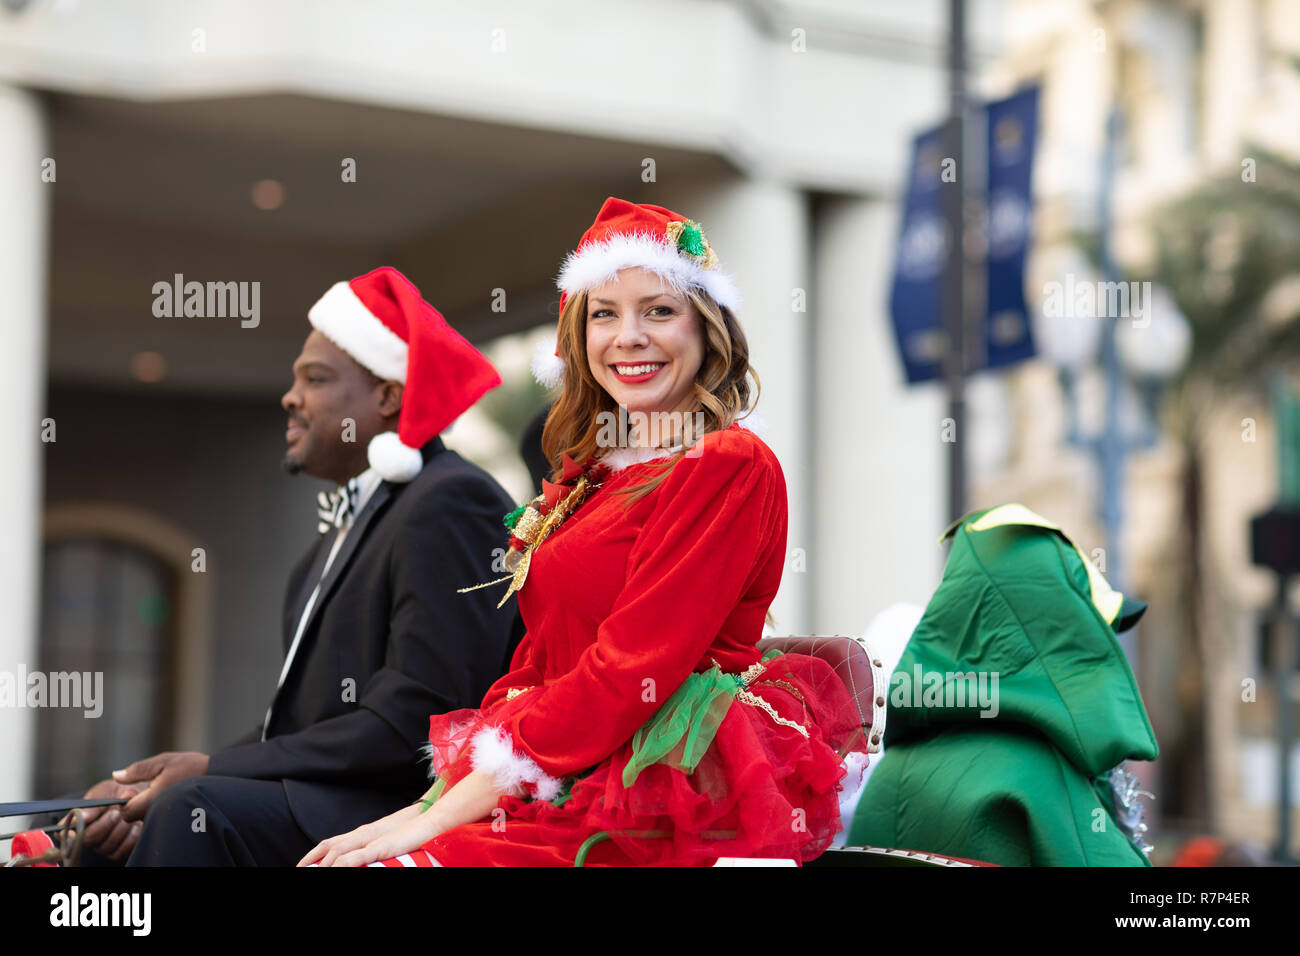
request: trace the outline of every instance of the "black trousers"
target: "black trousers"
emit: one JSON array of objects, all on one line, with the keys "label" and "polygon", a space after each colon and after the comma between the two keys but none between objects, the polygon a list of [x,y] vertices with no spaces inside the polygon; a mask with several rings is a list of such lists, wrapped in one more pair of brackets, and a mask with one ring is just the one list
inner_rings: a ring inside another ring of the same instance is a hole
[{"label": "black trousers", "polygon": [[127,861],[127,866],[293,866],[316,844],[293,819],[282,782],[218,776],[199,776],[180,781],[162,792],[147,813],[138,843]]},{"label": "black trousers", "polygon": [[[282,782],[218,776],[199,776],[180,781],[161,792],[147,812],[138,842],[125,864],[130,866],[292,866],[318,843],[303,832],[292,816]],[[121,865],[89,849],[81,854],[80,866],[112,866]]]}]

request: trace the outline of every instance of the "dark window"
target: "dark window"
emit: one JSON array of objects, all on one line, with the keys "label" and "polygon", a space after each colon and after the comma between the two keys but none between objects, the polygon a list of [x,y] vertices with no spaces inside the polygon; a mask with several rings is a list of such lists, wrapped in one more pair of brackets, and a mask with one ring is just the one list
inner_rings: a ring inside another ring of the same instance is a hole
[{"label": "dark window", "polygon": [[[173,650],[175,572],[153,553],[116,541],[87,537],[47,543],[44,561],[39,671],[52,681],[49,705],[38,711],[34,778],[36,793],[46,797],[81,790],[135,760],[170,748],[174,707]],[[54,700],[52,675],[65,675],[62,700]],[[83,706],[51,706],[66,702],[80,683]],[[99,717],[87,716],[87,710],[99,710]]]}]

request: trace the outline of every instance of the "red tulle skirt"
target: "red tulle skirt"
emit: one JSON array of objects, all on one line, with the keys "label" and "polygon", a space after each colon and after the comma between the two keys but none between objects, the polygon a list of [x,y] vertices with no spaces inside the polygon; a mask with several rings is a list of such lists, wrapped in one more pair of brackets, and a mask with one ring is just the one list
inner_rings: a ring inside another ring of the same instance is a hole
[{"label": "red tulle skirt", "polygon": [[[839,792],[846,753],[867,749],[858,713],[843,684],[825,661],[790,653],[773,659],[747,689],[773,711],[741,695],[728,704],[712,742],[692,773],[659,762],[645,766],[630,787],[623,786],[623,769],[632,756],[632,740],[590,771],[564,781],[569,792],[554,801],[504,796],[490,819],[456,827],[423,846],[442,865],[573,865],[583,845],[588,844],[587,865],[712,865],[720,857],[787,858],[802,862],[822,854],[840,828]],[[462,710],[430,719],[434,771],[444,776],[461,758],[474,733],[497,722],[502,709],[525,703],[519,697],[487,711]]]}]

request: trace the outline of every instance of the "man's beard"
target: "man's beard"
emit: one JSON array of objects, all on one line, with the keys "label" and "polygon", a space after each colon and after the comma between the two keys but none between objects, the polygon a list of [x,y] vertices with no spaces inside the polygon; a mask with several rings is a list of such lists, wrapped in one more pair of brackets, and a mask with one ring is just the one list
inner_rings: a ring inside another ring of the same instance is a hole
[{"label": "man's beard", "polygon": [[290,455],[286,455],[282,462],[282,466],[285,472],[292,476],[296,476],[297,474],[301,473],[303,469],[302,464]]}]

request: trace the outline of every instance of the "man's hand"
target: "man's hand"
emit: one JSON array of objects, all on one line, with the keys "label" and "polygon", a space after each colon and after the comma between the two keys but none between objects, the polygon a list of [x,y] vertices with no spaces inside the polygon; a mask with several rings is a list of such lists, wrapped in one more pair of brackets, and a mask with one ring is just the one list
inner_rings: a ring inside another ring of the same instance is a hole
[{"label": "man's hand", "polygon": [[[82,810],[87,825],[82,845],[112,860],[119,862],[126,859],[136,844],[142,824],[123,821],[121,807],[97,807]],[[104,780],[91,787],[84,795],[84,799],[129,798],[136,796],[139,791],[139,787],[122,784],[112,780]],[[72,813],[61,821],[66,825],[71,825]]]},{"label": "man's hand", "polygon": [[190,777],[206,775],[209,764],[209,755],[197,752],[165,752],[133,763],[123,770],[113,772],[113,777],[118,783],[130,785],[148,783],[148,787],[128,802],[121,812],[122,818],[129,822],[140,821],[159,794],[173,784]]}]

